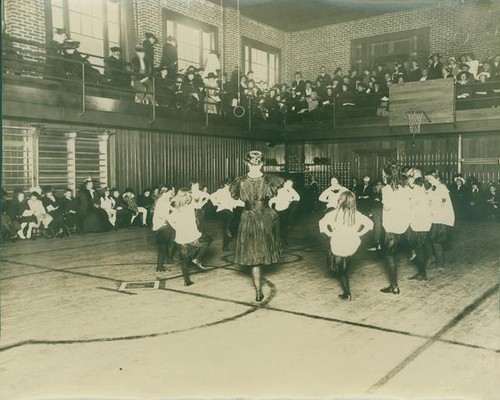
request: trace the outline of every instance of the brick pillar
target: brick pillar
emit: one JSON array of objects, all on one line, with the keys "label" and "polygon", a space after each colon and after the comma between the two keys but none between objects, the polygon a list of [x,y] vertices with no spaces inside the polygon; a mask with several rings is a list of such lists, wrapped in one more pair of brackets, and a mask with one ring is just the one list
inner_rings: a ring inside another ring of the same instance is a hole
[{"label": "brick pillar", "polygon": [[65,134],[67,145],[67,177],[68,187],[74,192],[76,192],[76,142],[77,132],[69,132]]}]

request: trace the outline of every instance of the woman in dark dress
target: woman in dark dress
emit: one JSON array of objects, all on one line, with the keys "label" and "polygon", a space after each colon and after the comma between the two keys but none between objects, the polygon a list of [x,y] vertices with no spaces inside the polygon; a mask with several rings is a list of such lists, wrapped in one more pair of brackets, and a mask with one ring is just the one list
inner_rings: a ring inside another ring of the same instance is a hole
[{"label": "woman in dark dress", "polygon": [[91,178],[87,178],[83,183],[78,193],[77,200],[79,210],[77,211],[80,218],[80,228],[83,233],[90,232],[103,232],[111,230],[111,225],[108,219],[106,211],[100,208],[100,196],[94,188],[94,183]]},{"label": "woman in dark dress", "polygon": [[283,179],[275,176],[262,173],[262,169],[265,159],[260,151],[250,151],[245,158],[249,171],[247,175],[236,178],[230,187],[232,197],[245,202],[245,208],[241,216],[236,244],[235,257],[235,263],[251,267],[253,280],[256,292],[256,301],[261,302],[264,297],[262,290],[261,266],[277,263],[281,257],[282,247],[280,236],[279,216],[268,204],[269,199],[276,196],[278,188],[283,184]]}]

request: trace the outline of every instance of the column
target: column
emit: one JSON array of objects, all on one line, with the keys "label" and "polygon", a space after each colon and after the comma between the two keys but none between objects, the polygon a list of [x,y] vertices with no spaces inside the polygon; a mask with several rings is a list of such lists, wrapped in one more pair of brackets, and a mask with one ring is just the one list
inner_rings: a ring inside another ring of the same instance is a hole
[{"label": "column", "polygon": [[108,142],[109,134],[106,132],[98,135],[99,145],[99,180],[101,187],[108,186]]},{"label": "column", "polygon": [[67,145],[67,178],[68,186],[75,194],[76,190],[76,142],[77,132],[69,132],[65,134]]},{"label": "column", "polygon": [[28,134],[25,139],[24,155],[23,160],[25,168],[25,173],[30,179],[31,188],[35,188],[39,185],[38,162],[38,139],[40,134],[41,128],[37,126],[30,128]]}]

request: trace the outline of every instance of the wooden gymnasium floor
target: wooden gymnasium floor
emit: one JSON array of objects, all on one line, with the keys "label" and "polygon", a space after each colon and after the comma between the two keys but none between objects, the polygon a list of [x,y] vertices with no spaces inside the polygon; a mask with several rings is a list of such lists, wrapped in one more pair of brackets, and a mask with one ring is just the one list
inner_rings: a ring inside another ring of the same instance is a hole
[{"label": "wooden gymnasium floor", "polygon": [[[213,269],[193,275],[194,285],[187,288],[183,286],[178,263],[165,273],[154,273],[155,251],[152,233],[146,228],[127,229],[114,233],[78,236],[56,240],[39,240],[6,244],[2,249],[0,283],[1,294],[0,399],[63,398],[110,396],[115,398],[218,397],[334,397],[352,395],[385,399],[390,395],[411,398],[499,399],[499,326],[498,309],[499,224],[461,225],[456,228],[454,242],[448,253],[448,271],[430,273],[430,281],[422,283],[407,280],[415,271],[404,252],[400,276],[401,295],[397,296],[378,292],[386,283],[382,262],[377,255],[362,250],[354,257],[351,278],[353,301],[343,302],[337,299],[339,285],[326,269],[316,226],[318,215],[298,220],[282,263],[268,270],[265,291],[267,300],[261,307],[252,302],[254,295],[249,277],[232,263],[231,253],[222,253],[217,223],[211,221],[208,228],[218,237],[205,264]],[[117,291],[123,282],[145,282],[159,279],[159,290],[133,289]]]}]

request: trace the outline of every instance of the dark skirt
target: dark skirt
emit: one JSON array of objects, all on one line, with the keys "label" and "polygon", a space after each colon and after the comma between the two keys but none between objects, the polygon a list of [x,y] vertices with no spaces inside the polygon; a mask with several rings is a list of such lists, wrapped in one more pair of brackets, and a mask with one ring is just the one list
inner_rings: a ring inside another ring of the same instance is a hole
[{"label": "dark skirt", "polygon": [[242,265],[252,266],[263,265],[270,265],[278,262],[280,258],[282,250],[282,245],[280,237],[280,226],[278,214],[272,209],[267,206],[263,206],[252,209],[246,209],[242,212],[236,244],[235,257],[235,263]]},{"label": "dark skirt", "polygon": [[450,226],[442,224],[432,224],[429,234],[430,238],[433,243],[438,243],[442,244],[446,242],[448,239],[450,234],[451,228]]},{"label": "dark skirt", "polygon": [[327,253],[327,265],[330,270],[335,273],[346,271],[348,262],[347,261],[347,257],[337,257],[338,262],[336,262],[336,258],[330,250]]},{"label": "dark skirt", "polygon": [[416,232],[414,231],[409,227],[406,232],[405,235],[408,242],[413,248],[416,248],[424,246],[426,240],[429,232]]},{"label": "dark skirt", "polygon": [[174,241],[175,237],[175,230],[169,225],[167,225],[162,227],[155,232],[156,236],[156,242],[158,247],[161,248],[165,248]]}]

